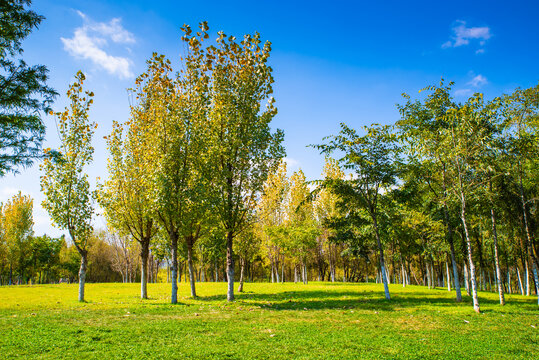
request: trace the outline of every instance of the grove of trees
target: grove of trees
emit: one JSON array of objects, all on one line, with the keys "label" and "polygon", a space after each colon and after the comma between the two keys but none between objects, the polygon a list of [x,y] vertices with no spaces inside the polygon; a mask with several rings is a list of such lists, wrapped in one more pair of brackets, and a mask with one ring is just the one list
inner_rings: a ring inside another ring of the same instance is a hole
[{"label": "grove of trees", "polygon": [[[220,31],[215,43],[211,43],[207,22],[202,22],[196,31],[184,24],[182,41],[186,49],[178,72],[164,55],[154,54],[130,91],[134,99],[127,122],[113,124],[112,133],[106,137],[109,152],[108,177],[92,191],[85,169],[93,159],[92,136],[97,125],[88,115],[93,93],[83,89],[84,75],[79,71],[68,92],[69,105],[64,112],[55,113],[61,144],[57,150],[44,149],[41,184],[46,200],[42,203],[56,225],[69,233],[70,240],[33,236],[32,198],[18,194],[1,207],[0,238],[0,281],[4,284],[79,280],[79,301],[84,301],[84,281],[141,281],[141,298],[148,298],[147,281],[166,281],[171,283],[171,303],[177,303],[178,281],[184,276],[196,298],[196,281],[227,281],[227,301],[234,301],[234,282],[239,279],[241,293],[247,281],[296,282],[320,281],[377,282],[383,285],[385,298],[390,301],[389,283],[455,289],[456,302],[462,301],[461,285],[472,301],[475,312],[480,312],[480,291],[497,291],[503,306],[506,293],[537,294],[539,303],[538,176],[539,85],[487,100],[479,92],[461,103],[452,98],[452,83],[443,82],[425,88],[416,100],[407,95],[398,107],[400,119],[393,124],[373,124],[357,130],[343,123],[340,132],[310,146],[326,158],[320,180],[308,181],[301,169],[288,176],[282,130],[272,130],[271,121],[278,112],[272,94],[271,42],[262,42],[260,34],[248,34],[239,40]],[[0,165],[0,174],[36,155],[32,147],[18,151],[22,159],[5,158]],[[109,230],[94,230],[92,220],[96,201],[103,208]],[[21,32],[4,46],[12,56],[20,49]],[[34,108],[46,109],[53,91],[44,87],[45,103],[33,103]]]}]

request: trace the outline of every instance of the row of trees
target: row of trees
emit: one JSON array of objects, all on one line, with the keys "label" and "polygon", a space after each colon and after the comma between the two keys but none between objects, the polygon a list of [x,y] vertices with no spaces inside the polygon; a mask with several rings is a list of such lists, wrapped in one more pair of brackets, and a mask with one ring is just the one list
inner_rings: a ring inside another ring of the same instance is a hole
[{"label": "row of trees", "polygon": [[[53,238],[46,235],[40,236],[35,236],[33,230],[33,199],[19,193],[0,206],[0,285],[71,282],[77,279],[78,264],[80,259],[76,250],[64,237]],[[104,231],[97,231],[89,238],[88,253],[89,269],[88,280],[95,282],[120,281],[133,281],[140,278],[140,267],[133,246],[129,246],[128,239],[121,239]],[[152,258],[153,267],[155,274],[159,267],[159,260]],[[151,279],[156,279],[158,275],[154,275]]]},{"label": "row of trees", "polygon": [[68,231],[81,257],[79,276],[79,300],[84,301],[84,286],[87,263],[87,243],[92,231],[93,197],[103,206],[110,227],[121,236],[129,236],[140,244],[140,254],[142,266],[141,297],[146,298],[147,263],[152,239],[160,237],[166,242],[171,264],[171,303],[177,303],[178,247],[183,242],[187,250],[192,295],[196,297],[193,262],[193,246],[201,236],[210,234],[223,240],[222,248],[226,249],[228,290],[227,297],[230,302],[234,299],[234,240],[251,222],[250,214],[269,171],[273,169],[284,155],[281,131],[271,132],[269,124],[276,113],[272,92],[272,69],[267,64],[271,49],[270,43],[261,44],[260,34],[246,35],[241,42],[220,32],[215,45],[208,46],[203,43],[209,38],[207,23],[200,23],[200,31],[193,34],[190,27],[185,26],[183,40],[186,45],[186,56],[182,59],[183,69],[174,75],[169,59],[155,53],[148,63],[148,71],[136,79],[130,120],[124,124],[114,123],[112,133],[107,139],[110,155],[108,163],[109,178],[94,192],[90,191],[88,178],[83,169],[92,161],[92,135],[97,125],[87,117],[94,93],[83,90],[84,75],[80,72],[68,92],[70,106],[63,112],[57,113],[59,134],[62,144],[58,151],[46,150],[47,156],[42,165],[41,185],[46,197],[43,205],[57,226]]}]

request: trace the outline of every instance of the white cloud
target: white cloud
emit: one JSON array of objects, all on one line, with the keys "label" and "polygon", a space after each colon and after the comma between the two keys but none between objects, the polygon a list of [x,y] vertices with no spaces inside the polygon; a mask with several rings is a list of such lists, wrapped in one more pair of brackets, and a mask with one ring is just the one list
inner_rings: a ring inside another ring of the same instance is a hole
[{"label": "white cloud", "polygon": [[473,93],[474,92],[470,89],[459,89],[455,91],[454,94],[457,97],[467,97],[472,95]]},{"label": "white cloud", "polygon": [[286,157],[284,157],[283,160],[284,161],[286,162],[288,168],[298,168],[300,162],[292,158]]},{"label": "white cloud", "polygon": [[[456,25],[452,28],[453,32],[452,40],[446,42],[442,44],[442,48],[458,47],[470,44],[470,40],[477,40],[480,46],[484,46],[486,42],[492,35],[490,31],[490,28],[486,26],[482,27],[467,27],[466,22],[461,20],[457,20]],[[480,53],[484,51],[480,51],[476,53]]]},{"label": "white cloud", "polygon": [[488,82],[487,78],[484,76],[480,74],[478,75],[473,77],[467,84],[468,84],[474,87],[480,87],[487,84]]},{"label": "white cloud", "polygon": [[119,18],[114,18],[108,23],[98,22],[94,22],[87,17],[84,13],[77,11],[78,15],[83,19],[84,25],[76,29],[72,38],[60,38],[64,45],[64,49],[71,55],[77,58],[85,59],[89,60],[109,73],[124,79],[134,77],[131,68],[131,60],[125,57],[109,55],[104,49],[108,44],[108,39],[117,44],[131,44],[136,42],[132,33],[124,29]]}]

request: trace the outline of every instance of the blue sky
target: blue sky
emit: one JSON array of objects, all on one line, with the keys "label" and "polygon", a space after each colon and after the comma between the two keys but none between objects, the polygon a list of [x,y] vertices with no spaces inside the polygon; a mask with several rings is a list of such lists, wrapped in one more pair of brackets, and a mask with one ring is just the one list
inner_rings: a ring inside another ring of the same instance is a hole
[{"label": "blue sky", "polygon": [[[57,111],[65,106],[65,93],[77,70],[82,69],[87,75],[86,87],[96,94],[91,116],[99,125],[94,141],[95,149],[94,163],[88,170],[93,183],[97,177],[106,178],[106,149],[103,137],[110,132],[113,119],[124,123],[128,117],[128,98],[126,89],[132,86],[134,77],[145,70],[145,61],[154,51],[165,54],[177,65],[182,51],[180,27],[185,23],[195,27],[200,21],[207,20],[214,35],[219,30],[238,37],[257,31],[273,44],[271,61],[275,79],[274,92],[279,112],[272,126],[284,129],[288,163],[291,170],[301,168],[309,179],[317,179],[322,169],[323,158],[306,145],[321,142],[323,137],[338,132],[340,121],[354,127],[377,123],[392,123],[400,118],[395,105],[401,101],[403,92],[416,96],[419,88],[438,82],[441,77],[455,81],[455,98],[462,101],[473,92],[484,92],[487,98],[511,92],[516,88],[536,85],[539,78],[537,63],[539,56],[537,16],[539,5],[536,1],[446,1],[368,1],[206,1],[202,3],[178,1],[88,1],[36,0],[31,8],[47,18],[23,44],[25,60],[30,64],[45,64],[50,70],[50,83],[61,95],[54,106]],[[57,235],[62,233],[51,226],[47,213],[40,206],[39,168],[37,164],[15,176],[9,175],[0,180],[0,201],[4,201],[19,190],[34,197],[35,234]],[[47,118],[47,140],[44,147],[57,147],[58,139],[53,118]],[[95,225],[103,227],[104,221],[98,218]]]}]

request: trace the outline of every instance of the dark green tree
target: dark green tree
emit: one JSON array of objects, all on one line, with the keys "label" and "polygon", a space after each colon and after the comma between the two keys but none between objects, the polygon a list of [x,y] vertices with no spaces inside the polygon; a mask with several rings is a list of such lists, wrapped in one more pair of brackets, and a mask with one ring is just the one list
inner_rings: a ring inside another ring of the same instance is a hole
[{"label": "dark green tree", "polygon": [[28,66],[21,58],[23,51],[21,46],[22,42],[45,18],[28,9],[31,4],[31,0],[6,0],[0,2],[0,168],[0,177],[9,172],[17,172],[19,166],[27,167],[31,165],[34,159],[40,155],[41,144],[45,134],[45,126],[42,120],[42,116],[50,111],[50,107],[54,98],[58,94],[45,84],[48,78],[48,69],[43,65]]}]

